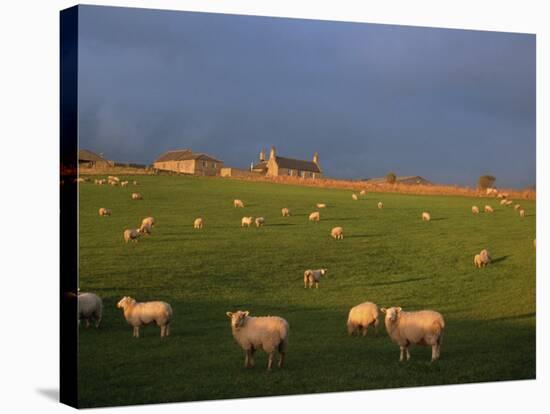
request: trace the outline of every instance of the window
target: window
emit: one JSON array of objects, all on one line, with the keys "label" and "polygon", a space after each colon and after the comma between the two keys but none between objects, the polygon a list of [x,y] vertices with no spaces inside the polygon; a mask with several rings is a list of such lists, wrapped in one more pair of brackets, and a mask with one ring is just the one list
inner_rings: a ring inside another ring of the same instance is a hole
[{"label": "window", "polygon": [[208,162],[204,161],[202,163],[203,168],[206,168],[207,167],[207,163]]},{"label": "window", "polygon": [[292,170],[288,169],[287,172],[288,175],[291,176],[292,176]]}]

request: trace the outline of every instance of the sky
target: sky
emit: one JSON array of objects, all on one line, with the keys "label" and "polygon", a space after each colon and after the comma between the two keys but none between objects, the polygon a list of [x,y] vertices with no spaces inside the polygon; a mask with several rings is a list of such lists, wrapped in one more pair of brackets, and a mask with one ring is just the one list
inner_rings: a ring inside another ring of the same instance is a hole
[{"label": "sky", "polygon": [[480,175],[494,174],[497,186],[522,188],[535,185],[536,105],[535,61],[536,36],[525,34],[358,23],[91,6],[79,6],[79,145],[114,161],[150,164],[166,150],[188,148],[222,159],[226,166],[248,168],[262,150],[275,146],[278,155],[310,160],[316,150],[325,177],[360,179],[384,176],[389,170],[401,175],[419,175],[437,183],[475,186]]}]

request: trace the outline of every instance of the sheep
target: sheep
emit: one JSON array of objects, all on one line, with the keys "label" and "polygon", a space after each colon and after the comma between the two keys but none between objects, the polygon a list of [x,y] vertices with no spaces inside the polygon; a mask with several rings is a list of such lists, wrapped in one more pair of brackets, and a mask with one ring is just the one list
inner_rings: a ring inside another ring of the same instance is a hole
[{"label": "sheep", "polygon": [[320,221],[320,213],[318,212],[312,212],[309,216],[309,221],[318,222]]},{"label": "sheep", "polygon": [[121,180],[118,177],[114,176],[108,176],[108,180],[110,181],[114,181],[118,182]]},{"label": "sheep", "polygon": [[82,177],[74,179],[74,182],[77,183],[84,183],[86,180],[83,178]]},{"label": "sheep", "polygon": [[249,226],[253,224],[254,218],[252,217],[243,217],[241,220],[241,227],[251,227]]},{"label": "sheep", "polygon": [[282,208],[281,212],[283,217],[287,217],[290,216],[290,212],[288,208]]},{"label": "sheep", "polygon": [[479,255],[482,262],[484,266],[492,262],[492,258],[490,255],[490,254],[487,249],[482,249]]},{"label": "sheep", "polygon": [[400,347],[400,357],[399,361],[402,362],[406,353],[406,360],[410,360],[410,354],[408,348],[411,344],[427,345],[432,347],[432,353],[431,362],[439,359],[445,324],[443,317],[439,312],[429,310],[425,310],[413,312],[404,312],[401,307],[392,307],[390,308],[381,308],[381,312],[385,314],[385,324],[388,334],[393,342],[397,343]]},{"label": "sheep", "polygon": [[421,218],[422,216],[422,221],[430,221],[431,219],[430,213],[426,212],[423,212]]},{"label": "sheep", "polygon": [[490,187],[486,189],[486,194],[489,195],[496,194],[498,190],[495,188],[490,188]]},{"label": "sheep", "polygon": [[524,209],[520,209],[519,212],[520,217],[523,217],[521,218],[525,217],[525,211]]},{"label": "sheep", "polygon": [[500,202],[500,205],[506,205],[507,204],[507,200],[506,199],[502,199]]},{"label": "sheep", "polygon": [[309,269],[304,272],[304,288],[312,288],[314,283],[316,288],[320,287],[319,286],[319,282],[322,275],[323,277],[328,271],[328,269],[324,268],[326,269],[319,269],[313,270]]},{"label": "sheep", "polygon": [[112,181],[112,180],[107,183],[110,184],[112,186],[116,186],[120,183],[117,181]]},{"label": "sheep", "polygon": [[262,217],[257,217],[255,220],[255,224],[257,228],[258,228],[264,225],[265,223],[265,219]]},{"label": "sheep", "polygon": [[331,231],[331,238],[332,236],[335,240],[339,240],[344,238],[343,232],[343,228],[341,227],[334,227]]},{"label": "sheep", "polygon": [[145,225],[150,225],[148,226],[153,227],[155,225],[155,221],[154,217],[147,217],[142,220],[142,226]]},{"label": "sheep", "polygon": [[273,316],[253,317],[249,316],[249,311],[225,312],[230,319],[233,337],[237,343],[245,352],[245,359],[244,364],[245,368],[254,367],[254,354],[257,349],[261,349],[269,355],[267,367],[267,371],[271,371],[273,361],[275,352],[278,351],[279,355],[278,367],[282,368],[284,363],[285,355],[288,344],[289,330],[289,323],[284,319],[277,316]]},{"label": "sheep", "polygon": [[374,326],[376,334],[377,333],[379,322],[379,313],[378,306],[371,302],[364,302],[350,309],[347,322],[347,329],[350,336],[356,334],[362,333],[362,336],[367,336],[367,331],[370,326]]},{"label": "sheep", "polygon": [[352,199],[354,200],[358,200],[358,198],[357,194],[353,193],[352,195]]},{"label": "sheep", "polygon": [[237,199],[235,199],[233,203],[235,208],[239,207],[240,208],[244,208],[244,204],[241,200]]},{"label": "sheep", "polygon": [[359,194],[362,195],[366,195],[366,190],[361,190]]},{"label": "sheep", "polygon": [[485,265],[484,264],[482,260],[480,255],[478,254],[477,253],[474,257],[474,265],[476,268],[480,268]]},{"label": "sheep", "polygon": [[129,182],[130,181],[122,181],[120,184],[121,187],[125,187],[128,186]]},{"label": "sheep", "polygon": [[378,202],[377,206],[379,210],[380,209],[383,209],[383,203],[382,202]]},{"label": "sheep", "polygon": [[318,209],[325,208],[326,208],[326,204],[324,203],[317,203],[316,206]]},{"label": "sheep", "polygon": [[98,212],[99,216],[111,216],[112,214],[112,213],[111,209],[105,208],[101,207],[103,208],[99,208]]},{"label": "sheep", "polygon": [[132,193],[131,198],[133,200],[142,200],[143,198],[141,194],[139,193]]},{"label": "sheep", "polygon": [[202,218],[203,217],[199,217],[194,220],[194,224],[193,225],[194,229],[202,229],[203,227],[204,222]]},{"label": "sheep", "polygon": [[140,229],[126,229],[124,232],[124,239],[127,244],[130,240],[131,240],[137,243],[139,238],[141,234]]},{"label": "sheep", "polygon": [[514,206],[514,210],[516,210],[516,211],[520,209],[521,209],[521,205],[519,204],[515,204]]},{"label": "sheep", "polygon": [[142,224],[138,230],[139,234],[150,235],[152,234],[152,227],[149,222],[144,222],[146,223],[142,223]]},{"label": "sheep", "polygon": [[77,296],[78,302],[78,321],[82,320],[86,320],[86,327],[89,327],[90,321],[95,321],[95,327],[98,328],[100,324],[102,318],[103,306],[102,299],[97,295],[93,293],[81,293],[79,292]]},{"label": "sheep", "polygon": [[135,186],[139,185],[138,181],[134,180],[133,183],[134,187]]},{"label": "sheep", "polygon": [[474,205],[475,206],[472,206],[471,210],[473,214],[479,214],[479,207]]},{"label": "sheep", "polygon": [[124,316],[126,320],[133,328],[133,337],[139,338],[140,335],[139,330],[140,327],[155,322],[160,328],[160,337],[163,338],[170,335],[170,325],[173,313],[171,305],[162,301],[155,301],[138,303],[134,298],[125,296],[117,303],[117,308],[123,309]]},{"label": "sheep", "polygon": [[492,213],[494,212],[493,208],[489,205],[485,205],[484,208],[484,212],[487,213]]},{"label": "sheep", "polygon": [[505,203],[506,206],[511,206],[513,203],[513,201],[511,200],[507,200]]}]

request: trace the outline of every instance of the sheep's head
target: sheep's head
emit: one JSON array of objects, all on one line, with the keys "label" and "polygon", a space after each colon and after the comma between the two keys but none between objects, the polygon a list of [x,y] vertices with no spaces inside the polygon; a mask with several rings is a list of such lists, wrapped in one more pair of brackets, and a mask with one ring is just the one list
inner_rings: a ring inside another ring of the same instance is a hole
[{"label": "sheep's head", "polygon": [[136,300],[131,297],[124,296],[117,304],[117,308],[121,308],[125,309],[126,307],[130,305],[135,304]]},{"label": "sheep's head", "polygon": [[326,275],[327,271],[328,273],[328,269],[324,268],[326,269],[321,269],[321,275],[324,275],[322,276]]},{"label": "sheep's head", "polygon": [[249,313],[249,311],[239,311],[241,310],[234,312],[226,312],[226,314],[231,320],[231,324],[232,328],[237,329],[243,326],[246,318],[248,317]]},{"label": "sheep's head", "polygon": [[387,309],[385,308],[380,308],[381,312],[385,314],[385,320],[393,323],[396,322],[399,317],[402,310],[402,308],[400,307],[392,307]]}]

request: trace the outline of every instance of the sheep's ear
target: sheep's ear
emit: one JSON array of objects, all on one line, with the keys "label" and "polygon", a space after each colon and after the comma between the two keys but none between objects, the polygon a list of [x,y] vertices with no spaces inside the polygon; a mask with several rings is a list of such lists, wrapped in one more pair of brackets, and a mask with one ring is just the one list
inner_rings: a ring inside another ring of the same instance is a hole
[{"label": "sheep's ear", "polygon": [[250,311],[249,313],[249,311],[244,311],[243,313],[245,317],[249,316]]},{"label": "sheep's ear", "polygon": [[401,312],[402,310],[402,308],[401,307],[397,307],[397,312]]},{"label": "sheep's ear", "polygon": [[383,307],[384,308],[380,308],[380,311],[385,314],[387,309]]},{"label": "sheep's ear", "polygon": [[226,312],[226,315],[230,318],[232,318],[233,314],[232,312]]}]

